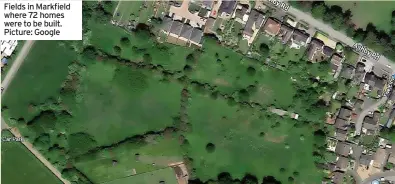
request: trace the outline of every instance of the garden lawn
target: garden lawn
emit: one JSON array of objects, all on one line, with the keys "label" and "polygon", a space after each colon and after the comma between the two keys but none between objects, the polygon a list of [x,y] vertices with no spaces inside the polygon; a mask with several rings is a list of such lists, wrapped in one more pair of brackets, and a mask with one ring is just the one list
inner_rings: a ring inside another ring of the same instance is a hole
[{"label": "garden lawn", "polygon": [[[55,175],[49,170],[32,154],[19,142],[4,142],[4,140],[1,144],[1,166],[2,168],[1,173],[2,177],[1,182],[7,184],[24,184],[28,183],[51,184],[61,184],[62,182],[57,179]],[[14,137],[11,133],[7,131],[2,131],[2,137]]]},{"label": "garden lawn", "polygon": [[[185,59],[188,54],[192,52],[192,49],[174,45],[168,44],[162,44],[158,45],[149,35],[136,33],[131,33],[124,30],[122,28],[116,27],[110,24],[97,24],[92,22],[90,27],[92,31],[91,35],[90,43],[99,49],[107,53],[115,55],[114,46],[120,46],[122,49],[120,56],[125,59],[135,62],[139,62],[143,61],[143,54],[149,54],[152,58],[152,64],[159,65],[163,66],[166,69],[172,71],[178,71],[182,70],[185,64]],[[131,43],[130,46],[123,46],[119,43],[122,37],[128,37]],[[134,1],[127,1],[130,2],[136,2]]]},{"label": "garden lawn", "polygon": [[103,183],[106,184],[132,184],[130,183],[137,184],[154,184],[159,183],[162,181],[166,184],[178,184],[174,170],[170,167],[166,167],[168,168],[161,169],[146,173],[140,174],[135,176],[131,176],[126,178],[119,179],[109,182]]},{"label": "garden lawn", "polygon": [[[134,169],[138,175],[139,174],[149,172],[167,167],[169,163],[178,162],[182,161],[182,157],[180,145],[175,138],[158,138],[151,143],[143,146],[134,144],[129,142],[124,143],[114,148],[101,150],[98,152],[86,155],[76,160],[76,167],[96,183],[100,183],[112,181],[121,178],[125,178],[127,181],[135,181],[130,177],[127,180],[125,177],[132,176]],[[117,164],[113,164],[113,160],[117,160]],[[139,157],[135,155],[139,153]]]},{"label": "garden lawn", "polygon": [[68,74],[68,65],[76,59],[76,53],[68,45],[63,42],[57,41],[36,41],[16,75],[3,97],[3,102],[2,106],[7,106],[10,111],[10,116],[17,118],[23,118],[28,121],[35,115],[28,110],[30,105],[38,105],[44,102],[49,98],[55,98],[59,91],[63,82]]},{"label": "garden lawn", "polygon": [[134,20],[138,17],[139,17],[140,12],[140,8],[143,3],[142,1],[119,1],[118,3],[113,6],[117,7],[118,5],[118,7],[114,13],[114,15],[113,19],[120,22],[125,24],[129,22],[130,21]]},{"label": "garden lawn", "polygon": [[[246,173],[250,173],[254,175],[260,180],[265,176],[273,176],[283,183],[287,183],[290,176],[294,177],[294,183],[319,183],[321,179],[321,175],[320,171],[316,169],[312,155],[313,149],[313,139],[312,130],[305,128],[298,128],[293,125],[300,122],[289,119],[283,119],[275,115],[271,115],[248,108],[241,108],[237,106],[229,106],[225,100],[219,97],[215,100],[208,97],[192,93],[190,104],[188,111],[193,132],[189,133],[186,137],[190,144],[188,151],[188,156],[192,158],[197,177],[203,180],[214,178],[221,172],[229,172],[233,178],[242,178]],[[209,142],[215,144],[215,150],[212,152],[207,151],[206,146]],[[293,176],[293,172],[298,172],[299,175]],[[279,170],[284,167],[284,171]]]},{"label": "garden lawn", "polygon": [[158,131],[172,125],[173,121],[173,117],[177,115],[180,107],[180,96],[182,86],[177,83],[173,83],[161,82],[162,76],[150,72],[143,69],[134,69],[118,63],[107,63],[104,61],[89,66],[85,71],[81,73],[81,85],[79,88],[77,97],[76,108],[72,108],[72,113],[73,117],[72,121],[71,132],[86,132],[94,136],[99,145],[106,145],[115,143],[132,136],[140,134],[144,134],[149,131]]},{"label": "garden lawn", "polygon": [[337,5],[343,8],[343,11],[350,9],[352,16],[352,20],[357,26],[357,27],[365,29],[368,24],[372,23],[376,26],[378,30],[382,30],[390,34],[391,28],[391,17],[392,13],[395,9],[395,1],[360,1],[356,2],[352,1],[325,1],[326,4],[331,5]]},{"label": "garden lawn", "polygon": [[[191,79],[204,83],[208,83],[217,87],[219,92],[230,95],[251,85],[256,85],[258,89],[256,93],[251,95],[251,101],[266,105],[274,104],[280,108],[285,108],[289,106],[295,93],[292,84],[291,77],[288,73],[265,66],[257,61],[246,58],[242,55],[231,50],[218,45],[212,40],[206,39],[204,47],[204,51],[201,55],[191,76]],[[250,75],[247,71],[247,67],[253,67],[257,73]],[[216,57],[216,53],[218,54],[218,58]]]}]

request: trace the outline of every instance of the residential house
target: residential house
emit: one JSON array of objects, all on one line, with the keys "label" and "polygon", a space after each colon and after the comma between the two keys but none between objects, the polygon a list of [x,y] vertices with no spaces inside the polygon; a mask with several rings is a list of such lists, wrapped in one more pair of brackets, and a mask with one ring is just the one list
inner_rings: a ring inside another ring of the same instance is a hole
[{"label": "residential house", "polygon": [[373,159],[373,156],[371,155],[366,154],[362,154],[359,160],[359,164],[366,167],[369,167]]},{"label": "residential house", "polygon": [[280,32],[281,26],[280,22],[275,19],[270,17],[271,18],[268,18],[262,29],[263,29],[264,32],[268,35],[273,37],[277,35]]},{"label": "residential house", "polygon": [[218,10],[218,15],[221,17],[226,18],[230,18],[232,15],[235,8],[237,4],[237,1],[235,0],[228,0],[226,1],[222,1],[220,6]]},{"label": "residential house", "polygon": [[338,71],[340,66],[341,66],[343,61],[343,57],[337,54],[333,54],[335,55],[332,55],[330,62],[331,64],[331,68],[333,73],[337,73],[335,72]]},{"label": "residential house", "polygon": [[201,6],[206,9],[211,10],[213,6],[213,0],[203,0],[202,3],[202,5]]},{"label": "residential house", "polygon": [[[243,38],[249,39],[254,38],[254,36],[259,30],[263,23],[264,19],[264,15],[261,13],[255,10],[252,10],[248,19],[245,27],[243,33]],[[250,39],[249,43],[253,42]]]},{"label": "residential house", "polygon": [[343,130],[347,130],[349,126],[348,122],[346,120],[339,118],[338,117],[335,121],[335,127],[338,129]]},{"label": "residential house", "polygon": [[371,88],[371,90],[377,90],[377,93],[380,94],[384,87],[386,82],[384,78],[379,77],[372,72],[368,72],[370,73],[366,73],[364,80],[364,82],[370,86]]},{"label": "residential house", "polygon": [[183,24],[185,25],[183,26],[179,36],[179,38],[185,40],[183,41],[188,41],[190,38],[192,33],[193,27],[187,24]]},{"label": "residential house", "polygon": [[235,19],[237,21],[243,24],[245,24],[248,19],[249,15],[248,16],[249,5],[247,4],[238,4],[236,8],[236,10],[233,16]]},{"label": "residential house", "polygon": [[339,141],[345,141],[347,138],[347,130],[339,129],[337,129],[335,133],[335,138]]},{"label": "residential house", "polygon": [[384,169],[383,168],[386,164],[388,160],[389,156],[389,152],[385,149],[381,148],[378,148],[374,156],[373,167],[380,169]]},{"label": "residential house", "polygon": [[290,26],[286,24],[282,24],[279,32],[277,36],[278,36],[282,43],[284,44],[288,43],[288,42],[291,37],[293,32],[293,28]]},{"label": "residential house", "polygon": [[335,153],[341,156],[342,156],[346,157],[350,155],[351,151],[351,147],[348,143],[342,142],[339,141],[336,146],[335,151]]},{"label": "residential house", "polygon": [[313,62],[319,62],[323,60],[324,58],[321,53],[324,46],[324,43],[320,40],[316,39],[312,39],[310,43],[310,45],[307,52],[308,59]]},{"label": "residential house", "polygon": [[349,163],[348,158],[341,156],[339,157],[338,158],[336,164],[336,170],[346,171],[349,165]]},{"label": "residential house", "polygon": [[364,103],[365,102],[361,99],[357,99],[354,104],[354,111],[358,111],[361,110]]},{"label": "residential house", "polygon": [[201,29],[197,28],[193,28],[193,30],[191,34],[190,41],[192,43],[198,46],[201,46],[203,35],[203,31]]},{"label": "residential house", "polygon": [[334,55],[334,49],[333,49],[330,47],[325,45],[323,48],[323,53],[327,58],[328,56],[328,58],[332,56],[333,53]]},{"label": "residential house", "polygon": [[365,64],[360,62],[359,61],[356,65],[355,75],[354,76],[353,81],[358,84],[362,82],[364,78],[366,72],[365,69]]},{"label": "residential house", "polygon": [[340,74],[341,77],[345,79],[351,79],[353,78],[355,74],[355,70],[354,66],[353,66],[349,64],[345,64],[342,69],[341,73]]},{"label": "residential house", "polygon": [[338,117],[339,118],[346,120],[349,120],[351,118],[352,110],[349,109],[345,107],[342,107],[339,112]]},{"label": "residential house", "polygon": [[209,33],[215,32],[217,30],[213,30],[214,24],[215,26],[216,19],[215,19],[211,17],[209,17],[206,22],[204,32]]},{"label": "residential house", "polygon": [[365,117],[363,121],[362,130],[362,131],[367,134],[372,135],[370,134],[375,134],[375,133],[379,126],[378,123],[378,119],[373,116],[368,116],[370,115],[366,116]]},{"label": "residential house", "polygon": [[345,183],[342,181],[344,181],[343,177],[344,179],[344,172],[340,171],[335,171],[333,174],[332,180],[333,184],[341,184]]},{"label": "residential house", "polygon": [[297,29],[295,29],[291,37],[292,44],[291,47],[301,48],[299,47],[303,46],[306,46],[309,39],[309,34]]},{"label": "residential house", "polygon": [[162,30],[166,32],[170,32],[169,31],[172,25],[173,21],[171,17],[165,16],[163,19],[161,27]]},{"label": "residential house", "polygon": [[183,23],[179,21],[173,21],[173,22],[170,29],[170,35],[174,37],[178,37],[180,35],[183,25]]}]

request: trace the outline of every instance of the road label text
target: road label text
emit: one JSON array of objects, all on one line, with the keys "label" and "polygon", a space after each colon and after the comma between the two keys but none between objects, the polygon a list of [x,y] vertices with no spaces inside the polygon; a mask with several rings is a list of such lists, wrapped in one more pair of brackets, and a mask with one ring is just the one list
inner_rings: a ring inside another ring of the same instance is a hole
[{"label": "road label text", "polygon": [[367,57],[372,58],[377,61],[380,59],[381,55],[379,53],[369,50],[367,47],[360,43],[356,43],[353,45],[353,49],[357,52],[362,54]]},{"label": "road label text", "polygon": [[269,0],[269,2],[270,2],[277,7],[278,7],[284,10],[284,11],[288,11],[290,7],[291,6],[285,3],[285,2],[273,0]]}]

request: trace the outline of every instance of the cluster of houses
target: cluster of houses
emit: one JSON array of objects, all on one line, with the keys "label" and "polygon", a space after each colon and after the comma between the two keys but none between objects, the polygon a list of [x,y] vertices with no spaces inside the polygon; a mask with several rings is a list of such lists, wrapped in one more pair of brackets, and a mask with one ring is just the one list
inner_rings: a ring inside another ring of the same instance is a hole
[{"label": "cluster of houses", "polygon": [[0,40],[0,45],[1,51],[0,49],[1,57],[0,55],[1,61],[1,67],[3,67],[6,63],[7,65],[7,57],[10,57],[14,51],[17,46],[18,42],[17,40]]}]

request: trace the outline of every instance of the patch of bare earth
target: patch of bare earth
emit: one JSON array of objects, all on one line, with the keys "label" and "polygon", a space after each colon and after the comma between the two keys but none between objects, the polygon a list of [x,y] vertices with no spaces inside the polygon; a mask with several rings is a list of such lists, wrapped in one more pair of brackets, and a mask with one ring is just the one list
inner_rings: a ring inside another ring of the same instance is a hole
[{"label": "patch of bare earth", "polygon": [[284,142],[284,141],[286,137],[286,135],[280,136],[275,136],[268,133],[266,135],[265,133],[264,139],[267,141],[275,143],[280,143]]},{"label": "patch of bare earth", "polygon": [[214,84],[224,86],[230,86],[229,82],[228,82],[225,80],[221,78],[217,78],[214,80]]}]

